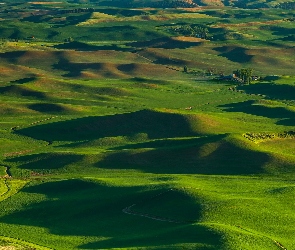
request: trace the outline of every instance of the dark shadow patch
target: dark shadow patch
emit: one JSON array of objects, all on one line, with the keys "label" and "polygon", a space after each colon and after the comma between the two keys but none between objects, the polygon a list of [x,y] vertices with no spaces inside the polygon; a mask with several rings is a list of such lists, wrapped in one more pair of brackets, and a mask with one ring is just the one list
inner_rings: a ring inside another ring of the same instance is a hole
[{"label": "dark shadow patch", "polygon": [[37,80],[37,77],[28,77],[24,78],[12,81],[9,83],[16,84],[24,84]]},{"label": "dark shadow patch", "polygon": [[280,39],[280,40],[285,41],[294,42],[295,40],[295,35],[293,34],[291,35],[289,35]]},{"label": "dark shadow patch", "polygon": [[[179,223],[191,223],[198,222],[201,215],[201,207],[197,208],[195,199],[192,198],[189,193],[188,194],[189,189],[182,188],[184,189],[169,189],[155,195],[145,200],[132,205],[133,206],[125,210],[128,213],[133,213],[136,215],[143,216],[149,218],[153,218],[164,221]],[[177,207],[179,209],[173,209]]]},{"label": "dark shadow patch", "polygon": [[150,78],[140,77],[134,77],[127,80],[137,83],[141,83],[154,84],[158,84],[163,85],[171,83],[165,80],[149,79]]},{"label": "dark shadow patch", "polygon": [[217,141],[215,140],[224,138],[224,135],[217,135],[219,136],[204,137],[203,139],[198,137],[198,138],[177,139],[163,139],[146,142],[139,143],[120,146],[111,148],[111,150],[116,150],[137,149],[150,149],[154,148],[161,149],[159,148],[166,149],[172,149],[172,148],[176,149],[180,149],[187,148],[191,146],[195,146],[197,144],[205,138],[207,143]]},{"label": "dark shadow patch", "polygon": [[273,81],[281,79],[280,78],[280,76],[274,75],[270,75],[265,77],[264,76],[263,80],[268,81]]},{"label": "dark shadow patch", "polygon": [[248,50],[244,48],[240,47],[236,47],[224,46],[223,47],[215,48],[215,50],[222,53],[218,55],[224,57],[233,62],[241,63],[245,63],[250,62],[253,57],[253,55],[248,55]]},{"label": "dark shadow patch", "polygon": [[287,119],[283,119],[279,121],[276,123],[277,125],[290,126],[295,126],[295,118],[291,118]]},{"label": "dark shadow patch", "polygon": [[66,26],[74,26],[89,19],[90,17],[91,19],[92,13],[82,13],[84,14],[78,13],[80,14],[76,14],[68,16],[67,16],[65,21],[64,24]]},{"label": "dark shadow patch", "polygon": [[127,52],[133,52],[134,50],[134,48],[127,48],[118,46],[118,45],[113,44],[111,45],[97,46],[97,50],[104,51],[104,50],[108,51],[112,51]]},{"label": "dark shadow patch", "polygon": [[23,56],[26,52],[27,51],[12,51],[14,52],[10,52],[0,53],[0,59],[6,59],[8,62],[13,63],[17,63],[19,58]]},{"label": "dark shadow patch", "polygon": [[174,49],[178,48],[179,49],[183,49],[188,48],[194,46],[198,46],[204,43],[200,42],[194,42],[180,41],[172,39],[168,37],[161,37],[163,38],[158,38],[147,41],[140,42],[136,42],[128,43],[125,45],[130,46],[136,48],[159,48],[170,49]]},{"label": "dark shadow patch", "polygon": [[94,45],[90,45],[86,43],[75,41],[71,42],[60,44],[53,46],[58,49],[68,49],[84,51],[92,51],[99,50],[99,47]]},{"label": "dark shadow patch", "polygon": [[45,113],[58,113],[67,111],[68,110],[61,105],[49,103],[34,103],[36,104],[31,104],[27,106],[29,109],[40,112]]},{"label": "dark shadow patch", "polygon": [[294,117],[295,113],[285,108],[281,107],[269,107],[259,104],[255,104],[255,102],[253,101],[244,101],[246,102],[234,103],[228,104],[220,106],[219,107],[225,108],[226,111],[231,112],[241,112],[254,115],[266,117],[271,118],[287,118]]},{"label": "dark shadow patch", "polygon": [[16,131],[18,133],[43,140],[50,141],[67,141],[86,140],[97,139],[105,137],[126,136],[133,136],[140,133],[146,133],[149,138],[167,138],[191,136],[195,136],[197,134],[191,128],[189,123],[184,116],[177,114],[165,113],[148,110],[142,110],[136,112],[105,116],[98,116],[88,117],[66,121],[41,125]]},{"label": "dark shadow patch", "polygon": [[[115,74],[120,72],[117,68],[116,69],[117,65],[110,63],[111,64],[105,63],[73,63],[66,59],[62,58],[63,59],[60,59],[58,63],[53,65],[53,68],[59,70],[65,71],[69,72],[63,75],[69,77],[81,77],[82,73],[83,72],[89,70],[93,71],[95,73],[101,73],[110,77],[119,77]],[[114,72],[114,71],[118,70],[118,72]]]},{"label": "dark shadow patch", "polygon": [[73,163],[75,163],[83,159],[83,156],[75,154],[49,153],[42,153],[40,154],[36,154],[24,156],[16,157],[15,158],[6,160],[8,162],[13,163],[11,162],[18,164],[18,168],[24,169],[35,170],[40,170],[44,169],[48,170],[53,169],[59,169],[67,166]]},{"label": "dark shadow patch", "polygon": [[0,93],[2,94],[9,95],[25,97],[29,97],[41,99],[45,99],[46,98],[46,94],[45,93],[29,89],[22,86],[16,85],[12,85],[8,86],[2,87],[0,89]]},{"label": "dark shadow patch", "polygon": [[[89,243],[79,247],[79,249],[97,249],[145,247],[150,246],[164,246],[178,244],[195,244],[204,246],[210,248],[221,249],[222,245],[220,235],[202,225],[163,222],[124,213],[122,210],[132,204],[150,200],[151,196],[163,192],[163,187],[156,187],[153,191],[149,191],[144,187],[140,186],[132,187],[118,187],[106,186],[91,182],[73,179],[45,183],[26,187],[19,193],[13,196],[11,202],[23,202],[23,208],[19,211],[14,211],[7,215],[1,217],[2,223],[40,227],[48,229],[51,234],[67,236],[104,237],[108,239]],[[195,213],[197,221],[201,213],[201,208],[199,201],[190,197],[189,208],[191,214]],[[176,212],[181,212],[185,213],[187,208],[178,203],[178,206],[171,208]],[[46,200],[34,201],[35,194],[41,194]],[[33,237],[29,240],[41,242],[40,239]],[[166,197],[168,202],[172,202],[173,197]],[[19,199],[20,194],[23,199]],[[162,204],[166,206],[169,204]]]},{"label": "dark shadow patch", "polygon": [[[266,154],[249,150],[232,144],[226,141],[222,140],[221,136],[215,136],[208,138],[193,139],[194,145],[187,142],[187,140],[183,140],[183,145],[172,145],[164,147],[148,148],[145,150],[140,149],[136,150],[123,151],[109,154],[101,161],[96,164],[97,167],[111,169],[135,169],[151,173],[180,174],[224,174],[237,175],[258,174],[264,172],[263,165],[269,161],[269,156]],[[212,143],[217,145],[212,145]]]},{"label": "dark shadow patch", "polygon": [[116,68],[118,68],[118,70],[126,72],[128,72],[136,70],[137,66],[136,64],[132,63],[128,64],[124,64],[120,65]]},{"label": "dark shadow patch", "polygon": [[[239,89],[245,91],[246,93],[253,94],[260,94],[265,95],[269,98],[273,99],[290,100],[294,100],[295,92],[295,86],[290,85],[286,84],[265,83],[256,83],[254,84],[240,86]],[[269,76],[269,77],[264,78],[268,80],[277,79],[277,76]]]},{"label": "dark shadow patch", "polygon": [[273,35],[281,36],[285,36],[290,37],[290,33],[292,38],[292,35],[294,38],[295,28],[289,28],[277,26],[270,26],[269,28],[272,32],[273,30]]}]

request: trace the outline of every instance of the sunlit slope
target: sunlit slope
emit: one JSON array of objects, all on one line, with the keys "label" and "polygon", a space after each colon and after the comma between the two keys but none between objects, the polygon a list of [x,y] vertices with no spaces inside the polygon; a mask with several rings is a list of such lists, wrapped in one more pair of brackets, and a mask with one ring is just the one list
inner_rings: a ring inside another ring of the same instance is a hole
[{"label": "sunlit slope", "polygon": [[[79,51],[75,52],[71,52],[35,51],[28,51],[10,52],[2,53],[1,60],[4,65],[14,63],[12,64],[22,65],[24,71],[27,71],[27,74],[31,74],[31,78],[35,76],[51,76],[83,78],[89,79],[112,78],[126,78],[135,76],[142,77],[147,77],[151,72],[156,77],[160,77],[166,74],[175,75],[175,72],[165,67],[165,65],[161,66],[156,65],[134,53],[115,51],[110,49],[106,51],[84,52]],[[12,72],[14,71],[11,67],[6,69]],[[4,74],[7,70],[3,70]],[[8,79],[8,73],[6,73],[7,77]]]},{"label": "sunlit slope", "polygon": [[[97,180],[81,180],[75,179],[58,181],[54,180],[41,183],[37,181],[32,182],[12,197],[1,203],[1,213],[2,217],[0,231],[4,234],[9,229],[11,241],[20,237],[25,242],[36,243],[37,248],[44,245],[54,249],[77,248],[84,248],[91,249],[119,247],[124,248],[129,248],[147,247],[152,249],[161,247],[172,249],[182,247],[198,249],[234,249],[247,245],[246,249],[277,249],[279,243],[285,247],[292,248],[294,244],[291,237],[294,232],[292,225],[293,217],[290,206],[294,192],[294,185],[290,182],[286,181],[259,178],[235,176],[231,177],[223,176],[174,176],[174,177],[147,175],[139,180],[140,174],[136,177],[124,175],[120,177],[110,176],[103,181]],[[135,180],[137,185],[131,185]],[[169,186],[166,181],[172,181]],[[284,213],[280,212],[283,206]]]},{"label": "sunlit slope", "polygon": [[[40,245],[48,245],[55,249],[76,248],[89,248],[93,249],[119,247],[127,248],[138,247],[157,247],[161,246],[171,248],[179,246],[188,246],[203,249],[210,249],[221,244],[219,235],[211,231],[207,227],[200,224],[175,223],[171,224],[126,213],[123,211],[133,203],[146,199],[150,199],[154,195],[163,190],[162,186],[148,188],[147,183],[143,182],[141,186],[126,186],[106,185],[98,182],[78,180],[65,180],[42,183],[35,182],[25,188],[11,199],[0,204],[7,209],[2,213],[1,230],[12,228],[10,238],[20,237],[28,242],[36,242]],[[198,218],[199,206],[187,196],[187,202],[182,210],[191,209],[196,212],[196,218]],[[15,199],[19,201],[17,207],[22,208],[25,204],[30,204],[27,208],[17,211],[15,205],[13,209],[8,209]],[[26,228],[21,235],[16,235],[15,226],[16,222],[20,228]],[[167,241],[169,235],[178,236],[171,238]],[[46,232],[46,237],[39,237]],[[157,234],[157,240],[152,240]],[[30,235],[35,230],[36,234]],[[47,216],[43,217],[45,212]]]},{"label": "sunlit slope", "polygon": [[[8,181],[1,186],[3,195],[0,231],[8,243],[57,249],[76,248],[94,249],[119,247],[132,249],[141,247],[170,249],[182,247],[197,249],[237,249],[246,246],[250,249],[277,249],[279,244],[289,249],[295,245],[291,237],[294,233],[292,207],[293,193],[294,159],[291,148],[293,144],[292,138],[294,109],[287,105],[288,99],[274,90],[269,89],[264,93],[260,84],[272,85],[267,82],[240,87],[235,91],[229,83],[205,81],[168,81],[139,78],[109,81],[55,80],[46,83],[42,77],[5,86],[3,96],[11,101],[17,97],[34,109],[33,118],[42,118],[53,112],[55,118],[34,123],[32,117],[13,130],[2,130],[11,146],[0,148],[3,153],[15,152],[15,154],[2,155],[3,175],[8,165],[14,178],[21,177],[30,182],[23,188]],[[80,106],[96,107],[87,116],[84,108],[73,112],[62,109],[52,109],[50,99],[59,97],[60,102],[66,102],[60,93],[68,93],[68,106],[75,106],[75,98],[80,96]],[[41,105],[38,96],[26,96],[14,90],[33,89],[44,94],[46,104]],[[126,109],[106,109],[82,98],[82,94],[92,99],[103,97],[106,106],[119,106]],[[21,148],[26,145],[28,151],[14,150],[12,141],[21,141],[15,148]],[[293,90],[289,80],[278,79],[287,85]],[[15,115],[14,124],[22,120]],[[54,87],[59,89],[59,95],[53,92]],[[266,100],[271,94],[275,100]],[[289,131],[285,139],[283,131]],[[22,242],[16,242],[15,238],[21,238]],[[143,108],[143,104],[153,108]],[[7,119],[13,114],[6,114]],[[98,111],[104,112],[97,116]]]},{"label": "sunlit slope", "polygon": [[[246,2],[198,1],[199,5],[215,4],[215,8],[145,8],[147,3],[163,1],[140,1],[130,8],[125,7],[134,1],[82,1],[19,2],[3,1],[0,7],[1,28],[0,63],[0,248],[9,249],[185,249],[216,249],[221,250],[252,249],[294,249],[294,173],[295,169],[294,144],[295,133],[294,70],[294,14],[292,10],[260,9],[275,2],[261,3],[257,1]],[[240,68],[253,68],[253,74],[262,78],[248,85],[215,79],[222,73],[228,75]],[[208,28],[206,39],[190,32],[192,28]],[[222,4],[243,5],[238,8],[226,8]],[[95,11],[88,9],[94,3]]]},{"label": "sunlit slope", "polygon": [[[39,140],[61,144],[55,151],[71,150],[79,155],[78,163],[75,167],[75,161],[65,162],[65,167],[70,164],[76,172],[79,164],[105,169],[133,169],[156,173],[186,173],[221,174],[240,174],[285,173],[293,173],[294,156],[279,152],[269,152],[252,138],[256,132],[258,142],[263,141],[264,136],[259,137],[259,133],[265,134],[264,127],[257,127],[253,124],[253,135],[249,131],[250,127],[244,124],[232,124],[228,116],[226,119],[216,116],[169,113],[149,110],[142,110],[137,112],[97,117],[88,117],[38,125],[18,130],[17,133]],[[30,157],[19,157],[10,162],[22,162],[21,168],[34,170],[41,169],[59,168],[64,165],[50,163],[47,158],[61,157],[61,163],[64,157],[71,158],[71,154],[58,153],[56,156],[48,154],[37,154]],[[283,129],[279,126],[272,133],[283,142],[289,140],[279,136]],[[30,158],[32,159],[28,165],[24,164]],[[38,168],[38,164],[46,165]],[[100,156],[94,155],[101,152]],[[235,136],[230,136],[231,132]]]}]

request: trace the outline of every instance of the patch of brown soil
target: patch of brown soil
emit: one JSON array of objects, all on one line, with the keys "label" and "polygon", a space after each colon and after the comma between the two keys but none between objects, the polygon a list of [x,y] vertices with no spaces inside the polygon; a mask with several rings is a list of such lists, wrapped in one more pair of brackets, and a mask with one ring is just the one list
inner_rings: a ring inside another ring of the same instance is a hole
[{"label": "patch of brown soil", "polygon": [[178,41],[193,42],[202,42],[207,41],[207,40],[195,37],[179,36],[177,37],[172,37],[172,39]]},{"label": "patch of brown soil", "polygon": [[195,12],[200,10],[204,8],[202,7],[194,7],[190,8],[179,8],[179,9],[192,12]]}]

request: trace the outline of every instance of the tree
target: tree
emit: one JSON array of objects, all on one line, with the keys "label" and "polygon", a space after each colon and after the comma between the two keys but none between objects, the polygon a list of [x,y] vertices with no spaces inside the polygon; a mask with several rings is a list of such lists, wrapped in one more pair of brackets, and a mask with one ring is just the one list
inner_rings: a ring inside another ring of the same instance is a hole
[{"label": "tree", "polygon": [[243,80],[244,84],[249,84],[251,83],[253,70],[252,68],[246,68],[248,69],[244,69],[244,78]]},{"label": "tree", "polygon": [[249,84],[251,83],[253,70],[252,68],[243,68],[241,69],[239,71],[239,69],[233,72],[237,78],[240,78],[244,84]]}]

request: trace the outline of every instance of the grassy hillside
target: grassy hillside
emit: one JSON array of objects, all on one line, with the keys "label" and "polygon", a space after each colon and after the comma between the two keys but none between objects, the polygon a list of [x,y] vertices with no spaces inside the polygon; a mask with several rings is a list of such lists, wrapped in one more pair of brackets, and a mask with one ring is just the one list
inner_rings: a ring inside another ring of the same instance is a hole
[{"label": "grassy hillside", "polygon": [[[0,249],[225,249],[294,249],[294,190],[295,87],[294,66],[293,11],[278,9],[247,9],[224,7],[220,5],[235,5],[239,2],[214,2],[215,8],[143,8],[149,1],[127,8],[124,1],[77,1],[17,2],[4,1],[0,6],[1,30],[0,59]],[[250,67],[257,78],[248,85],[228,79],[233,71]],[[251,1],[250,7],[262,4]],[[210,4],[206,2],[194,2],[200,5]]]}]

